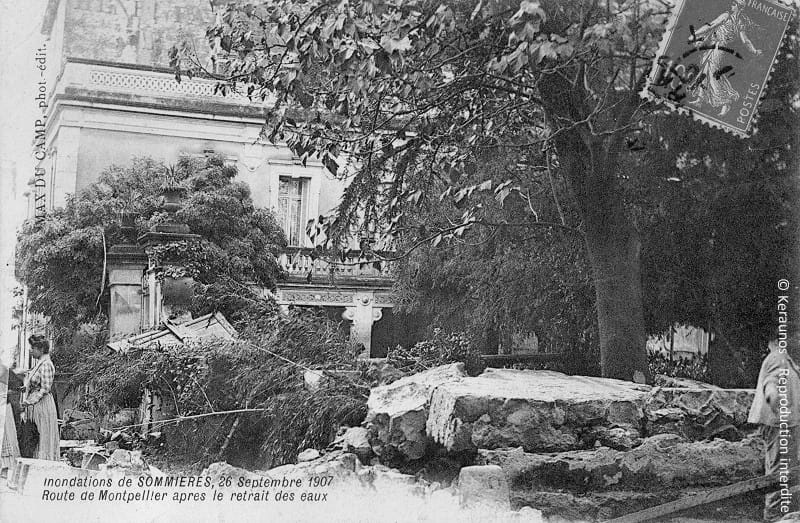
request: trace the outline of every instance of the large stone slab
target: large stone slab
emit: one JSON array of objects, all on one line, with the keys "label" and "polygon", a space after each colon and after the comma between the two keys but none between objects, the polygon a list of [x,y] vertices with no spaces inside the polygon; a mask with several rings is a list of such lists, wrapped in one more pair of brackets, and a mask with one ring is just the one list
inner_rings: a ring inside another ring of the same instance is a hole
[{"label": "large stone slab", "polygon": [[662,434],[648,438],[637,448],[627,451],[619,451],[604,447],[590,451],[585,450],[550,454],[527,454],[522,448],[479,451],[478,463],[501,466],[514,490],[565,489],[575,492],[614,489],[651,490],[664,485],[676,488],[723,485],[758,476],[763,473],[762,441],[756,437],[734,442],[717,439],[710,441],[688,441],[675,434]]},{"label": "large stone slab", "polygon": [[466,376],[463,363],[455,363],[434,368],[427,371],[400,379],[390,384],[373,388],[367,401],[368,411],[365,422],[370,432],[370,441],[376,454],[384,461],[392,461],[396,457],[413,460],[419,459],[425,454],[429,439],[426,433],[426,421],[428,417],[429,399],[433,390],[444,384],[457,382]]},{"label": "large stone slab", "polygon": [[570,376],[558,372],[500,369],[489,369],[479,376],[440,384],[432,391],[429,415],[426,426],[428,434],[451,452],[478,448],[489,449],[520,446],[527,452],[563,451],[584,448],[594,443],[582,437],[594,427],[626,427],[638,432],[644,418],[643,409],[652,387],[619,380],[592,377]]}]

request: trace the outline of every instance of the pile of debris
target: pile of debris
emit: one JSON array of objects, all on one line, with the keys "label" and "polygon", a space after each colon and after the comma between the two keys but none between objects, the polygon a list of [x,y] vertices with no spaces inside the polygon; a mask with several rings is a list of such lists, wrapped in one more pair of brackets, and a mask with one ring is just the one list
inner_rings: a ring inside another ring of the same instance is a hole
[{"label": "pile of debris", "polygon": [[655,387],[610,379],[566,375],[550,371],[491,369],[476,377],[467,377],[459,363],[433,369],[372,390],[364,428],[347,448],[362,455],[372,454],[379,460],[405,468],[443,452],[451,456],[459,455],[461,464],[494,465],[503,470],[513,508],[528,506],[541,510],[545,515],[587,520],[611,518],[717,486],[763,475],[762,442],[746,422],[754,391],[743,389],[730,390],[685,380],[666,380],[666,386]]},{"label": "pile of debris", "polygon": [[[309,484],[328,477],[329,484],[311,494],[336,502],[308,507],[308,519],[342,509],[342,517],[356,505],[365,510],[371,506],[400,520],[438,521],[443,518],[502,521],[587,520],[607,519],[763,474],[762,443],[745,420],[754,393],[750,390],[727,390],[695,382],[675,380],[656,387],[609,379],[563,375],[557,372],[490,369],[475,377],[467,377],[461,364],[449,364],[374,387],[370,393],[367,416],[361,427],[343,427],[327,449],[307,449],[299,454],[297,462],[265,471],[250,471],[215,462],[201,474],[221,489],[221,500],[237,497],[236,485],[258,484],[265,478]],[[145,463],[138,448],[143,442],[135,432],[96,430],[88,418],[72,413],[69,424],[76,434],[97,434],[97,439],[85,441],[67,451],[68,462],[88,474],[161,476],[163,473]],[[758,502],[752,502],[753,516],[758,517]]]},{"label": "pile of debris", "polygon": [[[112,428],[101,428],[101,422],[89,413],[77,410],[67,410],[64,414],[64,422],[61,428],[61,456],[63,461],[74,467],[87,470],[101,470],[105,464],[113,467],[121,459],[118,450],[125,452],[136,451],[147,445],[151,446],[163,444],[162,432],[152,432],[144,436],[137,431],[126,428],[117,429],[113,427],[126,427],[132,420],[128,412],[118,413],[105,419],[103,424]],[[118,456],[115,461],[114,454]]]}]

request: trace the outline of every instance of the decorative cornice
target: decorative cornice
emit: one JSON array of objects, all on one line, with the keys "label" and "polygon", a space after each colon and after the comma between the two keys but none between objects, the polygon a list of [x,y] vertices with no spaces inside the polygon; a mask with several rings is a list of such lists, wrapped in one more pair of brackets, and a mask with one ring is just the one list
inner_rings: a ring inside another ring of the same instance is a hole
[{"label": "decorative cornice", "polygon": [[378,291],[368,287],[361,287],[355,286],[347,288],[336,288],[319,286],[311,287],[302,287],[294,285],[283,287],[279,286],[274,296],[277,302],[282,305],[334,306],[342,306],[349,307],[359,305],[357,298],[367,296],[371,297],[367,304],[373,307],[390,308],[394,306],[393,294],[388,290]]}]

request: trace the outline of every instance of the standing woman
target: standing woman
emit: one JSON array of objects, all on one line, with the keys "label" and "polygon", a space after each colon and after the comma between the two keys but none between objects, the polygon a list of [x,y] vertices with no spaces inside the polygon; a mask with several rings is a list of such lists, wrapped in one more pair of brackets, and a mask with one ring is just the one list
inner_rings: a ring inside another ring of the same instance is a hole
[{"label": "standing woman", "polygon": [[[10,400],[11,395],[7,393],[5,404],[0,407],[5,409],[5,420],[3,430],[2,450],[0,454],[0,473],[4,468],[13,469],[20,454],[13,410]],[[0,361],[0,381],[9,377],[10,373],[8,368]]]},{"label": "standing woman", "polygon": [[55,402],[51,391],[55,374],[55,369],[49,355],[49,344],[43,335],[31,335],[28,340],[31,348],[31,353],[38,361],[25,380],[26,393],[21,403],[28,419],[32,419],[35,423],[39,432],[39,441],[35,454],[36,458],[47,460],[59,460],[59,445],[60,439]]}]

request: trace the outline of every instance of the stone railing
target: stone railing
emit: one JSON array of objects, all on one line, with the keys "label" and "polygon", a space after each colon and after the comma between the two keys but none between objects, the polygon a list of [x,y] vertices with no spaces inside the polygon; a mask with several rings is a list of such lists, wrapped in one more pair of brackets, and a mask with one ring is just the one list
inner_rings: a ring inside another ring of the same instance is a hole
[{"label": "stone railing", "polygon": [[174,74],[164,69],[119,65],[76,59],[67,59],[57,81],[57,86],[54,93],[63,92],[68,88],[73,87],[128,94],[161,96],[212,100],[218,103],[226,103],[236,105],[269,105],[269,99],[265,102],[255,98],[251,101],[244,94],[229,91],[224,95],[217,87],[218,81],[205,78],[189,78],[185,76],[178,83]]},{"label": "stone railing", "polygon": [[[310,279],[317,281],[328,279],[332,276],[334,280],[341,279],[379,279],[383,280],[391,278],[389,263],[366,259],[359,256],[359,251],[352,250],[347,252],[344,259],[317,252],[310,248],[289,247],[279,256],[279,265],[291,280]],[[381,257],[391,257],[391,253],[381,253]]]}]

